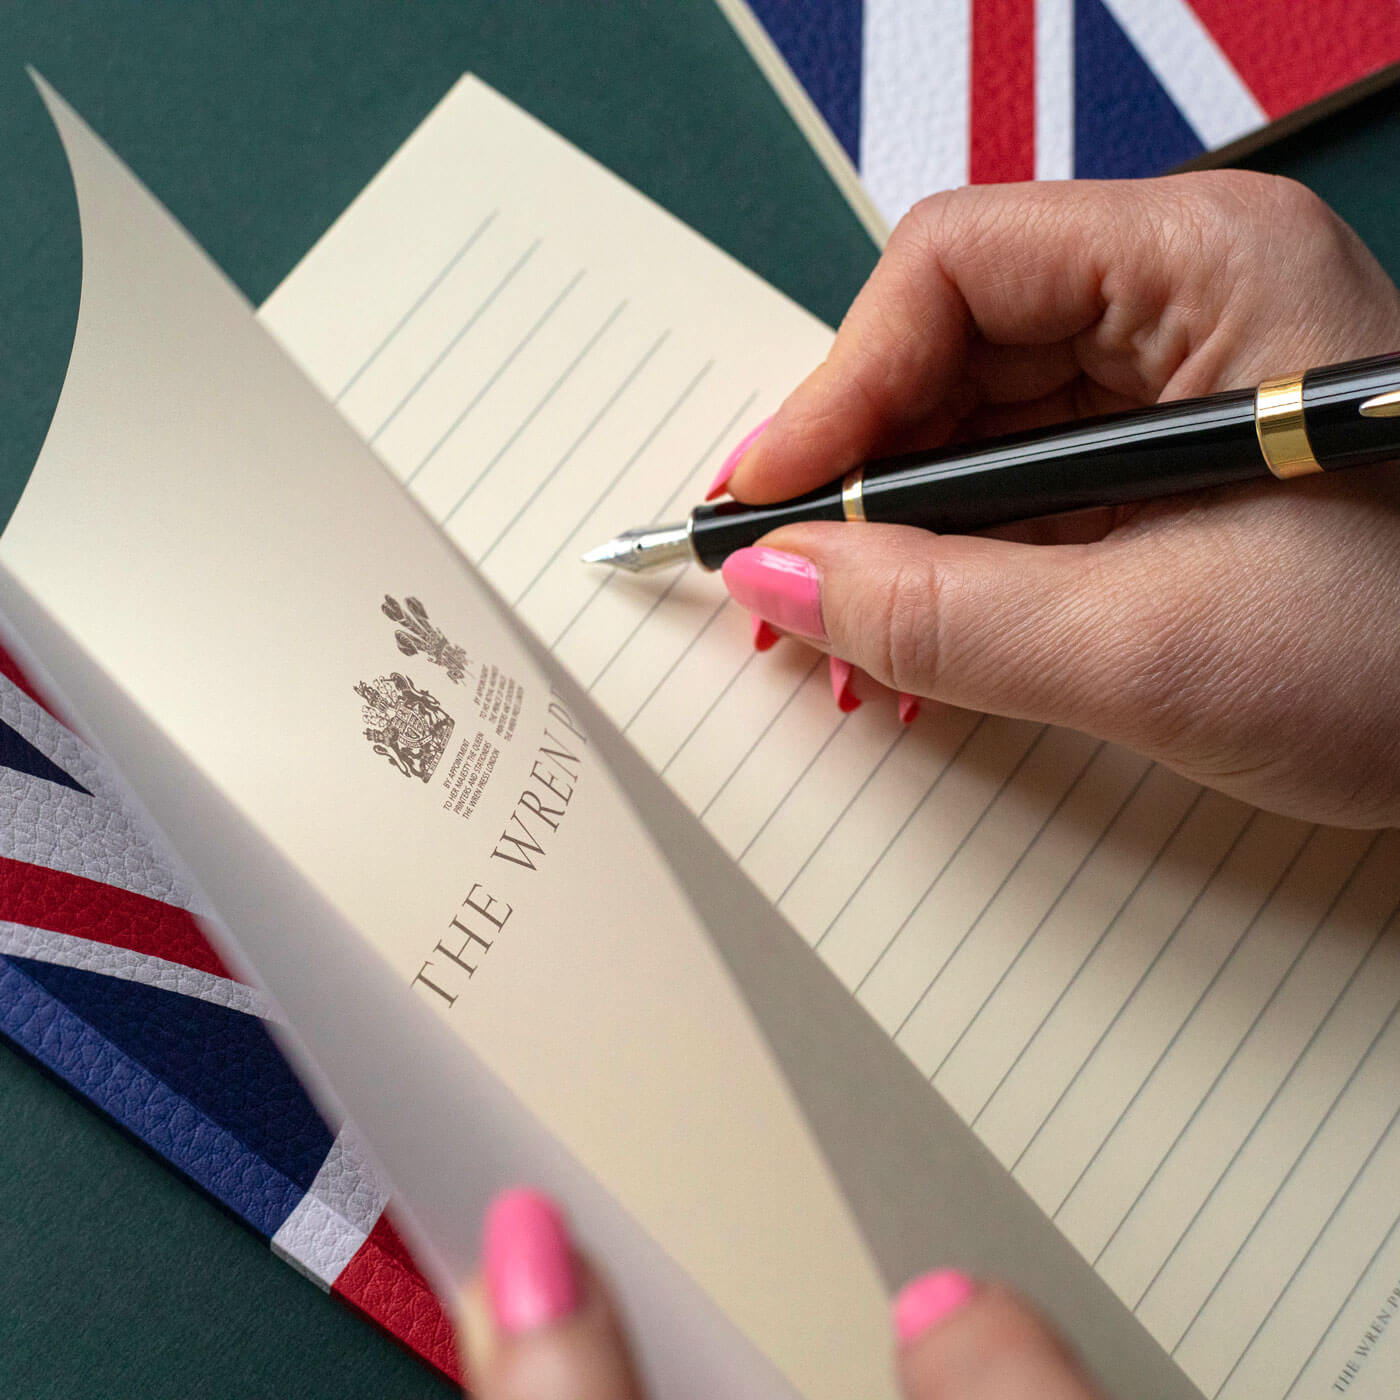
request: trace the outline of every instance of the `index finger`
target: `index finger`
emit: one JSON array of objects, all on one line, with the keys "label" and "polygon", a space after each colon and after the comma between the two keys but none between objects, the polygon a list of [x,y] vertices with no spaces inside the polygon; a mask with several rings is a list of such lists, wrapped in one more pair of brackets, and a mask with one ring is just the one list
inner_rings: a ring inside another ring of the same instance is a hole
[{"label": "index finger", "polygon": [[[1124,347],[1121,363],[1095,367],[1109,390],[1137,401],[1153,400],[1186,352],[1180,337],[1144,346],[1133,336],[1171,301],[1180,259],[1171,256],[1174,201],[1156,183],[1081,181],[963,188],[926,199],[899,223],[881,260],[844,320],[827,359],[791,394],[736,470],[728,486],[741,499],[757,502],[784,499],[833,479],[862,461],[911,445],[940,443],[980,403],[1043,399],[1078,378],[1084,368],[1077,339],[1101,323]],[[1198,247],[1192,278],[1209,285]]]}]

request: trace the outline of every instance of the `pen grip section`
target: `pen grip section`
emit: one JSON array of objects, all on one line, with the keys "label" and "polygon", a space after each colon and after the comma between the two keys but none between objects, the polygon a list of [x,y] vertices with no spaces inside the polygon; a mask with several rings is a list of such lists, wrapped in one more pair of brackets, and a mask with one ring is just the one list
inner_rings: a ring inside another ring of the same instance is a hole
[{"label": "pen grip section", "polygon": [[693,551],[699,563],[710,571],[719,568],[729,554],[753,544],[782,525],[823,520],[840,521],[844,519],[840,484],[836,483],[792,499],[768,505],[750,505],[731,500],[716,504],[697,507],[693,513],[691,539]]},{"label": "pen grip section", "polygon": [[1246,389],[1067,424],[1052,431],[1038,430],[928,454],[912,454],[871,464],[865,471],[863,495],[867,520],[911,525],[941,533],[969,533],[1012,522],[1200,490],[1260,477],[1268,471],[1256,438],[1253,389]]}]

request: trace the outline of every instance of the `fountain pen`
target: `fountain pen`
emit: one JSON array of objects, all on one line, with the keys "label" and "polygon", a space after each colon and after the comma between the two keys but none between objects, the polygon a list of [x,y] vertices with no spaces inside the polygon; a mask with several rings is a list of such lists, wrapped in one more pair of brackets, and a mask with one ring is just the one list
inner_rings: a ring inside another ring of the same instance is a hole
[{"label": "fountain pen", "polygon": [[582,560],[634,571],[693,561],[710,570],[781,525],[809,521],[881,522],[913,526],[941,533],[971,533],[1006,523],[1098,507],[1115,506],[1261,478],[1287,478],[1400,459],[1400,353],[1315,369],[1244,388],[942,449],[886,458],[857,467],[839,481],[787,501],[756,506],[732,500],[698,507],[681,523],[631,529],[586,554]]}]

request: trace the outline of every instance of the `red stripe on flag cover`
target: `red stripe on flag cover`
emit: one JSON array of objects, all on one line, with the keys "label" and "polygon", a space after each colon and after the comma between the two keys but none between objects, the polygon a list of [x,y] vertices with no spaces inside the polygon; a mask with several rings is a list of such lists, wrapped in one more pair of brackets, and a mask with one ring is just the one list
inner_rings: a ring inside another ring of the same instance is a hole
[{"label": "red stripe on flag cover", "polygon": [[972,0],[969,177],[972,183],[990,183],[1033,179],[1035,167],[1035,0]]},{"label": "red stripe on flag cover", "polygon": [[436,1297],[416,1267],[385,1212],[380,1215],[366,1240],[333,1283],[331,1292],[341,1296],[453,1379],[461,1380],[452,1327]]},{"label": "red stripe on flag cover", "polygon": [[1370,0],[1187,0],[1271,119],[1279,117],[1400,60],[1400,4]]},{"label": "red stripe on flag cover", "polygon": [[56,718],[60,718],[28,680],[14,659],[4,648],[0,646],[0,673],[16,685],[19,689]]},{"label": "red stripe on flag cover", "polygon": [[0,919],[31,927],[72,935],[166,960],[236,981],[211,948],[191,915],[181,908],[113,886],[42,866],[0,857]]}]

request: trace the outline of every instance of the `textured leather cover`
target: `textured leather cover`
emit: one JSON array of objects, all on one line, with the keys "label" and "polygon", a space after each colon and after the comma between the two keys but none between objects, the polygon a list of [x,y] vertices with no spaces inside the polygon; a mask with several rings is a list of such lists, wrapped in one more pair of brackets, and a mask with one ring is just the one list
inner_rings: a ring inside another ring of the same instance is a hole
[{"label": "textured leather cover", "polygon": [[1009,0],[962,0],[935,7],[917,0],[749,0],[747,4],[854,163],[881,214],[892,225],[920,196],[968,183],[1079,176],[1114,178],[1152,175],[1235,143],[1400,61],[1400,7],[1361,0]]},{"label": "textured leather cover", "polygon": [[293,1266],[385,1328],[442,1371],[458,1375],[450,1324],[388,1220],[386,1188],[375,1177],[348,1124],[335,1129],[323,1120],[276,1047],[265,1024],[278,1013],[261,992],[234,979],[201,933],[197,903],[156,838],[123,803],[121,786],[106,763],[52,713],[10,656],[0,649],[0,1033],[233,1212]]}]

